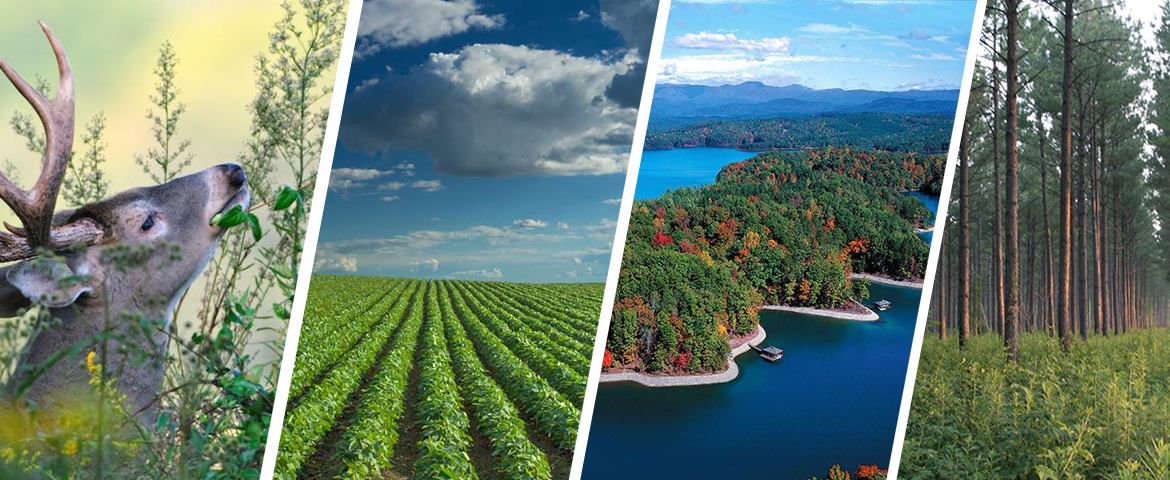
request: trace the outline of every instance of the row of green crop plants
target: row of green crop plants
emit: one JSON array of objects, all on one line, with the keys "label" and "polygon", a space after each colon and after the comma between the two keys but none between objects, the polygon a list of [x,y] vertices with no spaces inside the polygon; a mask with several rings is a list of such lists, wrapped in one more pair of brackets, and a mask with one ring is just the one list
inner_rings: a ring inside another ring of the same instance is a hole
[{"label": "row of green crop plants", "polygon": [[[460,281],[433,281],[364,277],[313,276],[289,394],[289,405],[282,431],[277,467],[277,478],[294,478],[306,472],[315,455],[331,454],[337,478],[378,478],[390,469],[412,472],[414,478],[477,478],[477,470],[505,478],[552,478],[548,453],[571,454],[576,437],[602,293],[600,284],[547,285]],[[404,462],[399,439],[408,410],[413,409],[420,437],[407,466],[393,464]],[[475,464],[469,452],[477,435],[489,444],[492,461]],[[545,452],[537,443],[554,445],[555,452]],[[548,439],[536,443],[529,432]],[[325,445],[326,438],[338,439],[335,445]]]}]

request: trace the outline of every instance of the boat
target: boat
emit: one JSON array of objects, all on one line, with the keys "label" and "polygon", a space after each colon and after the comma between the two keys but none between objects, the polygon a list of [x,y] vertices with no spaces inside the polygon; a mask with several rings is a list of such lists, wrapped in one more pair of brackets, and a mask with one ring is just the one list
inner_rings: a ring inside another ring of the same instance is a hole
[{"label": "boat", "polygon": [[892,303],[887,300],[883,299],[875,302],[875,307],[880,311],[885,311],[892,307]]}]

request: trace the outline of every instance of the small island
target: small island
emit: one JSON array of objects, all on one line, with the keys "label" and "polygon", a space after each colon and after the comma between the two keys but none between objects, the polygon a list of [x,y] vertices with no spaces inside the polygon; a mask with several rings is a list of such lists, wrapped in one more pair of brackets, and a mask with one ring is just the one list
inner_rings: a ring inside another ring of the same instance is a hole
[{"label": "small island", "polygon": [[944,156],[846,147],[795,151],[771,151],[723,167],[713,184],[672,190],[657,198],[634,201],[603,366],[602,381],[632,381],[653,386],[714,383],[735,378],[734,349],[737,339],[754,338],[760,310],[781,310],[853,321],[875,321],[880,317],[865,305],[870,281],[920,289],[930,247],[916,232],[934,219],[929,209],[905,191],[936,192],[944,170]]}]

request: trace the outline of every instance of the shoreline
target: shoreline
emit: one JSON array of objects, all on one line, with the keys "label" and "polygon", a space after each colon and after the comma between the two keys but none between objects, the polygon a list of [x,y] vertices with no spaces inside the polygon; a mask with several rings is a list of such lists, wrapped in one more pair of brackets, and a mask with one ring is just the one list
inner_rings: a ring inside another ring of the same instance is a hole
[{"label": "shoreline", "polygon": [[828,148],[826,147],[783,147],[759,149],[747,149],[729,145],[723,146],[696,145],[692,146],[676,146],[664,149],[647,149],[644,151],[664,151],[684,149],[710,148],[715,149],[723,149],[754,153],[763,153],[767,152],[780,151],[792,153],[812,151],[821,148]]},{"label": "shoreline", "polygon": [[[733,348],[728,356],[728,368],[719,373],[678,375],[650,375],[637,372],[603,373],[599,375],[598,383],[632,382],[647,387],[665,387],[705,385],[730,382],[738,376],[738,367],[735,361],[736,357],[752,350],[752,347],[761,344],[766,338],[766,332],[761,324],[756,329],[760,332],[751,339]],[[869,322],[880,320],[880,315],[859,302],[854,301],[855,305],[863,309],[865,313],[855,313],[806,307],[777,306],[767,305],[760,307],[760,310],[781,311],[850,321]]]},{"label": "shoreline", "polygon": [[901,280],[897,280],[885,277],[864,273],[855,273],[850,276],[851,279],[862,279],[877,283],[894,286],[916,289],[920,290],[924,288],[924,282],[917,282]]},{"label": "shoreline", "polygon": [[866,311],[863,313],[854,313],[836,310],[821,309],[810,307],[796,307],[780,305],[766,305],[759,308],[762,310],[767,310],[788,312],[808,315],[825,317],[843,320],[866,322],[878,321],[881,317],[875,312],[859,302],[854,301],[854,304]]},{"label": "shoreline", "polygon": [[761,324],[756,327],[759,332],[755,337],[732,349],[728,356],[728,368],[721,372],[708,374],[674,375],[649,375],[637,372],[605,373],[600,374],[598,383],[632,382],[647,387],[668,387],[704,385],[730,382],[738,376],[738,367],[734,359],[744,353],[751,351],[751,347],[762,343],[766,337],[766,333]]},{"label": "shoreline", "polygon": [[919,234],[924,233],[929,233],[934,232],[934,225],[924,228],[915,228],[915,233]]}]

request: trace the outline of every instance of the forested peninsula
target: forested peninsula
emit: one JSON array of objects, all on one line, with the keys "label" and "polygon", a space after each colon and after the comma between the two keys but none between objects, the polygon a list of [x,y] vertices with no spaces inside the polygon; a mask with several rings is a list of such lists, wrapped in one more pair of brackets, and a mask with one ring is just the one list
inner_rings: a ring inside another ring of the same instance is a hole
[{"label": "forested peninsula", "polygon": [[[838,113],[827,113],[814,115],[745,119],[723,119],[700,121],[686,125],[648,133],[644,150],[662,150],[675,148],[714,147],[756,150],[838,147],[850,146],[902,152],[932,152],[948,150],[954,119],[954,114]],[[669,124],[684,123],[678,119],[672,119]]]},{"label": "forested peninsula", "polygon": [[920,201],[903,193],[910,190],[937,192],[946,165],[944,156],[850,148],[826,148],[794,152],[772,151],[723,167],[714,184],[669,191],[659,198],[634,201],[604,362],[605,368],[674,374],[720,371],[726,367],[730,338],[750,334],[758,324],[758,310],[761,305],[784,305],[839,309],[868,296],[867,282],[849,279],[854,271],[904,279],[922,279],[930,246],[913,230],[931,221],[931,214]]}]

